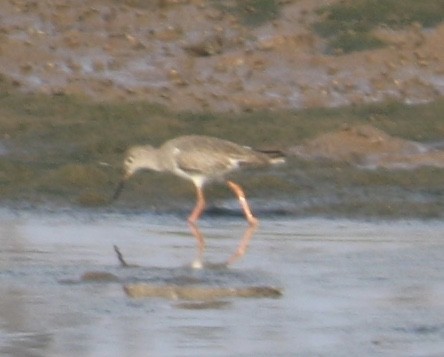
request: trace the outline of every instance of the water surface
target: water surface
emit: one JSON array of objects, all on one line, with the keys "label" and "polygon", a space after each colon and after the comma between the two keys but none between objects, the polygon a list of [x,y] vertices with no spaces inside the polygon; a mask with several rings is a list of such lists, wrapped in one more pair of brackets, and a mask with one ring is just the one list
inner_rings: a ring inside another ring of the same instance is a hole
[{"label": "water surface", "polygon": [[[314,356],[385,355],[436,356],[444,354],[444,223],[436,221],[381,221],[369,222],[341,220],[264,218],[256,232],[246,257],[231,266],[212,273],[236,277],[245,277],[282,288],[284,294],[279,298],[229,298],[210,303],[193,302],[162,298],[132,299],[126,296],[120,282],[98,282],[67,284],[67,280],[78,280],[86,271],[101,271],[122,274],[112,246],[117,244],[128,262],[140,266],[124,271],[126,275],[156,274],[159,270],[201,275],[189,267],[197,252],[194,238],[183,220],[170,215],[151,215],[20,212],[2,210],[0,216],[1,247],[0,254],[0,352],[7,356],[225,356],[229,355],[252,356]],[[225,261],[234,250],[246,227],[245,221],[236,217],[210,217],[202,220],[200,227],[208,243],[205,258],[208,263]]]}]

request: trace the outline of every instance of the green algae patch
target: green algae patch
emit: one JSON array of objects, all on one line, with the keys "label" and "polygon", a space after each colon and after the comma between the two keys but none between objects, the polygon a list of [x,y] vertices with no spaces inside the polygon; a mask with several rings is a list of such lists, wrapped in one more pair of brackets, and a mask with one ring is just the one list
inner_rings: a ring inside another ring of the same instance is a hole
[{"label": "green algae patch", "polygon": [[381,1],[373,0],[345,0],[321,7],[317,10],[320,20],[313,25],[316,32],[327,40],[331,51],[340,54],[371,49],[384,46],[385,43],[373,35],[372,31],[379,27],[398,29],[411,26],[432,27],[437,25],[444,20],[444,3],[440,0],[425,0],[421,1],[413,0],[385,0]]}]

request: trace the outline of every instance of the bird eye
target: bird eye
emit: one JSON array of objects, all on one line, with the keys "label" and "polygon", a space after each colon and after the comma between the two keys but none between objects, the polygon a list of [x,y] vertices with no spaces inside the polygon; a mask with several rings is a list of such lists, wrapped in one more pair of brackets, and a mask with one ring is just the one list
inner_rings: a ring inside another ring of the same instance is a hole
[{"label": "bird eye", "polygon": [[126,159],[126,163],[128,164],[132,164],[134,160],[133,157],[129,157]]}]

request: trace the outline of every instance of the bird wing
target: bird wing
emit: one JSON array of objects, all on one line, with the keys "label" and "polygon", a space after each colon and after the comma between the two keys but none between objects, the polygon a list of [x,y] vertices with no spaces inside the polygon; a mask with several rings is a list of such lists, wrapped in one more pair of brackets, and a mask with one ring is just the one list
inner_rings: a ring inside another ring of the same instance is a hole
[{"label": "bird wing", "polygon": [[176,155],[176,161],[178,166],[181,170],[189,172],[205,174],[209,175],[219,173],[223,173],[231,170],[237,168],[236,162],[230,160],[219,155],[217,156],[213,153],[206,150],[192,150],[190,151],[178,151]]},{"label": "bird wing", "polygon": [[251,150],[227,141],[221,140],[215,141],[213,137],[209,140],[204,137],[196,137],[195,140],[187,140],[176,145],[176,161],[179,168],[184,171],[216,176],[224,174],[237,168],[251,159]]}]

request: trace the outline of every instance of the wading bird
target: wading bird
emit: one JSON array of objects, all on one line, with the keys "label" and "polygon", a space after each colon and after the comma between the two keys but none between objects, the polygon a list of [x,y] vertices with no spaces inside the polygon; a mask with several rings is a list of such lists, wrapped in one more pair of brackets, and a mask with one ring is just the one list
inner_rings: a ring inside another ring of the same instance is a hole
[{"label": "wading bird", "polygon": [[[242,168],[266,166],[285,162],[284,156],[278,151],[260,151],[225,140],[207,136],[192,135],[177,137],[166,142],[157,149],[149,145],[131,147],[127,152],[123,165],[124,175],[114,194],[113,199],[117,199],[121,192],[126,181],[139,170],[150,170],[162,172],[169,172],[193,182],[196,188],[197,199],[195,207],[188,219],[190,223],[195,224],[204,210],[206,204],[203,189],[204,185],[212,181],[220,180],[229,173]],[[246,218],[250,225],[256,225],[258,221],[253,214],[247,201],[245,194],[240,185],[230,180],[225,181],[229,187],[237,196]]]}]

